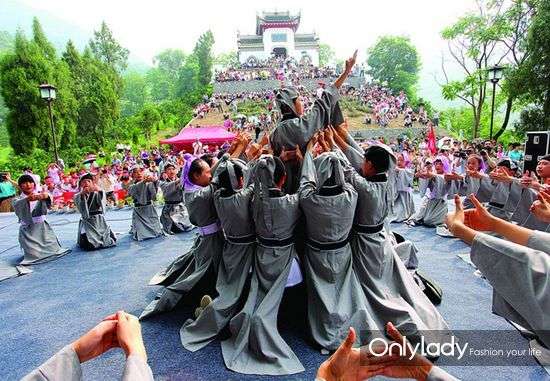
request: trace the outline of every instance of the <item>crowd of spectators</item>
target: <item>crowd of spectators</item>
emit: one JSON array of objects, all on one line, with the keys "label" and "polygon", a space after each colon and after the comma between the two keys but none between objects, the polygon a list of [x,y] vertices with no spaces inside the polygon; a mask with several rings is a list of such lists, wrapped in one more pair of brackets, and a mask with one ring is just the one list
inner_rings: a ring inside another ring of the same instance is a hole
[{"label": "crowd of spectators", "polygon": [[338,73],[335,67],[326,66],[322,67],[315,66],[308,61],[304,61],[298,62],[292,58],[273,57],[263,61],[254,61],[243,64],[237,65],[216,71],[214,77],[217,82],[245,81],[258,80],[272,80],[287,81],[296,83],[303,79],[308,79],[329,78],[336,77]]}]

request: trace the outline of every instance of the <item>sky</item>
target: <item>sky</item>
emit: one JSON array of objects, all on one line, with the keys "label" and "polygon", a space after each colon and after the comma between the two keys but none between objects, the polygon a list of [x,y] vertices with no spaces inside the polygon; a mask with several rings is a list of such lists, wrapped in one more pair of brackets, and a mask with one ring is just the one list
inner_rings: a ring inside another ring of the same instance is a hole
[{"label": "sky", "polygon": [[35,10],[37,16],[46,12],[77,26],[91,35],[104,19],[120,43],[131,51],[133,56],[149,64],[157,53],[167,48],[178,48],[190,52],[200,34],[209,29],[215,34],[215,53],[236,50],[237,31],[243,34],[254,34],[256,14],[264,10],[289,10],[294,13],[301,11],[302,18],[299,33],[317,32],[321,42],[329,44],[336,52],[338,58],[347,58],[355,49],[359,50],[358,62],[365,61],[367,48],[374,44],[379,36],[387,34],[408,36],[419,51],[422,60],[421,87],[431,87],[430,78],[440,71],[442,53],[447,49],[440,35],[442,29],[470,10],[474,9],[474,0],[408,0],[360,1],[340,0],[334,3],[305,0],[297,1],[279,0],[261,1],[243,0],[221,1],[197,1],[157,0],[153,1],[103,0],[86,1],[78,0],[16,0]]}]

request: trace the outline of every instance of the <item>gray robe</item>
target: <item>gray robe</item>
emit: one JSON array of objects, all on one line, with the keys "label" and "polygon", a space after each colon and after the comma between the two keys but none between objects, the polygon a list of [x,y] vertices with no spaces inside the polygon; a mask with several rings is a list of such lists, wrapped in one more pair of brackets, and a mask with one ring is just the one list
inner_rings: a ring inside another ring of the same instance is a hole
[{"label": "gray robe", "polygon": [[19,219],[20,224],[19,233],[19,242],[24,255],[21,265],[28,265],[41,263],[52,260],[71,252],[71,250],[61,247],[55,234],[48,223],[45,219],[49,205],[51,205],[51,199],[37,201],[31,212],[30,203],[23,194],[12,201],[15,213]]},{"label": "gray robe", "polygon": [[[448,341],[450,337],[447,323],[418,286],[399,258],[383,227],[388,212],[387,201],[385,195],[387,179],[383,173],[364,179],[348,164],[347,169],[350,181],[358,193],[358,203],[354,223],[354,233],[351,240],[353,256],[353,266],[368,302],[372,309],[371,314],[377,323],[378,329],[384,331],[385,324],[390,321],[406,336],[414,341],[418,341],[420,334],[425,335],[425,343]],[[351,148],[345,151],[347,157],[361,154]]]},{"label": "gray robe", "polygon": [[0,281],[6,280],[12,278],[18,277],[19,276],[28,274],[32,272],[32,270],[23,266],[13,266],[5,262],[1,261],[0,262]]},{"label": "gray robe", "polygon": [[[220,260],[224,241],[222,232],[219,228],[219,223],[213,200],[214,187],[212,185],[190,192],[185,192],[185,202],[189,211],[190,222],[194,225],[199,227],[199,233],[191,249],[172,262],[168,267],[157,274],[150,281],[150,285],[166,285],[158,298],[152,301],[141,314],[140,319],[159,313],[172,310],[184,295],[192,290],[197,283],[208,273],[217,274],[218,265]],[[211,232],[203,232],[208,226]]]},{"label": "gray robe", "polygon": [[[321,98],[316,99],[312,109],[305,116],[288,119],[279,122],[270,135],[270,143],[274,151],[277,156],[283,149],[290,150],[294,150],[297,144],[304,153],[307,144],[316,132],[326,127],[330,124],[336,126],[340,125],[344,120],[342,113],[338,104],[339,96],[339,91],[333,84],[325,89]],[[285,184],[285,191],[290,194],[296,192],[299,186],[300,166],[296,163],[289,162],[285,164],[287,172],[287,180]],[[294,109],[291,99],[284,99],[283,102],[293,109]]]},{"label": "gray robe", "polygon": [[511,220],[518,223],[519,225],[523,225],[526,221],[529,216],[530,212],[530,208],[532,204],[537,198],[537,193],[534,189],[528,188],[523,188],[519,201],[511,217]]},{"label": "gray robe", "polygon": [[[348,238],[353,222],[357,201],[357,193],[350,184],[344,183],[340,152],[325,153],[315,159],[315,164],[309,150],[304,158],[300,188],[300,205],[306,217],[307,243],[304,265],[308,297],[308,320],[311,334],[316,343],[329,350],[336,350],[345,339],[348,333],[349,327],[354,327],[357,333],[376,331],[378,327],[368,312],[373,309],[368,306],[352,266],[352,253]],[[336,175],[336,186],[320,187],[335,171]],[[374,337],[358,336],[358,344],[366,344]],[[341,243],[331,248],[326,245]]]},{"label": "gray robe", "polygon": [[[211,304],[206,307],[195,321],[191,320],[186,321],[180,331],[181,342],[186,349],[194,352],[202,348],[212,341],[238,311],[239,303],[242,299],[242,293],[248,279],[252,265],[256,246],[254,226],[251,210],[251,203],[254,189],[250,186],[236,192],[231,195],[225,194],[225,189],[218,189],[214,195],[214,202],[226,239],[219,267],[216,288],[219,296],[215,298]],[[226,167],[225,163],[218,165],[216,172],[220,172]]]},{"label": "gray robe", "polygon": [[[294,230],[300,215],[298,194],[286,195],[276,189],[270,188],[273,184],[273,172],[275,165],[273,159],[261,158],[255,168],[258,172],[253,175],[254,180],[253,213],[255,228],[259,240],[254,261],[250,290],[244,307],[230,322],[231,338],[222,342],[222,352],[226,366],[233,371],[246,374],[269,375],[287,375],[301,372],[305,370],[296,355],[280,335],[277,326],[277,313],[296,252],[292,239]],[[278,243],[266,243],[266,239],[280,242]]]},{"label": "gray robe", "polygon": [[396,195],[396,197],[393,203],[393,207],[392,222],[402,222],[407,220],[415,214],[415,207],[412,195],[412,183],[414,175],[414,171],[410,169],[396,169],[394,176]]},{"label": "gray robe", "polygon": [[533,231],[526,247],[495,237],[482,233],[477,234],[472,245],[471,254],[471,259],[493,287],[493,312],[537,334],[544,345],[550,349],[550,233]]},{"label": "gray robe", "polygon": [[[79,381],[83,380],[81,365],[76,352],[68,345],[26,376],[22,378],[22,381]],[[134,355],[130,355],[126,360],[122,381],[153,381],[152,371],[148,365],[141,357]]]},{"label": "gray robe", "polygon": [[165,205],[163,207],[160,218],[163,229],[166,234],[170,234],[188,231],[194,228],[193,227],[189,220],[189,216],[183,200],[183,191],[180,179],[177,179],[173,181],[161,181],[160,185],[164,198]]},{"label": "gray robe", "polygon": [[[486,203],[490,201],[494,190],[493,182],[488,176],[484,176],[480,179],[467,176],[466,175],[465,186],[466,187],[463,191],[464,195],[468,196],[472,193],[474,193],[477,199],[482,203]],[[465,209],[471,209],[475,208],[475,207],[469,198],[465,198],[463,203]]]},{"label": "gray robe", "polygon": [[132,198],[134,203],[131,228],[130,233],[133,239],[140,241],[151,238],[155,238],[163,234],[158,215],[153,203],[156,199],[158,188],[158,181],[148,182],[142,181],[131,185],[128,189],[128,193]]},{"label": "gray robe", "polygon": [[506,220],[508,220],[510,216],[506,210],[505,207],[510,194],[511,187],[511,183],[502,182],[493,180],[493,191],[487,209],[490,213],[496,217]]},{"label": "gray robe", "polygon": [[539,220],[530,210],[531,205],[537,200],[538,192],[531,188],[522,188],[521,195],[514,211],[511,216],[511,220],[522,226],[532,230],[547,231],[550,229],[550,224],[546,222]]},{"label": "gray robe", "polygon": [[428,186],[430,191],[429,195],[424,196],[421,206],[417,213],[413,216],[413,220],[417,223],[421,223],[427,226],[439,226],[444,224],[445,218],[448,212],[448,207],[446,197],[448,190],[448,185],[443,176],[435,174],[433,178],[429,179]]},{"label": "gray robe", "polygon": [[89,193],[88,197],[81,193],[76,194],[74,198],[75,205],[81,216],[79,223],[77,235],[77,244],[82,247],[81,235],[83,231],[86,236],[88,243],[96,249],[113,246],[117,243],[115,236],[106,222],[104,216],[106,201],[105,193],[102,191]]}]

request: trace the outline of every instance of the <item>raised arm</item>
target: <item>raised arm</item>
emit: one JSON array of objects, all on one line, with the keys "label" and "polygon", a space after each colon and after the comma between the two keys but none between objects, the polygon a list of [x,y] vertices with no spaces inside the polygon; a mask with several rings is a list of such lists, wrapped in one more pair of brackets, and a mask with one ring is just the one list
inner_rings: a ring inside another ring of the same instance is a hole
[{"label": "raised arm", "polygon": [[450,231],[457,237],[471,245],[478,232],[495,232],[510,241],[521,245],[526,246],[532,234],[531,230],[511,223],[496,217],[490,214],[477,199],[474,195],[470,195],[470,199],[474,205],[475,209],[464,211],[460,198],[455,195],[455,212],[448,215],[446,221]]},{"label": "raised arm", "polygon": [[315,165],[313,159],[313,151],[315,144],[315,138],[312,138],[308,144],[307,149],[305,155],[303,159],[299,190],[298,191],[300,199],[305,199],[309,197],[315,193],[316,185],[316,172]]},{"label": "raised arm", "polygon": [[353,55],[353,56],[346,60],[345,64],[345,68],[341,75],[340,75],[334,83],[334,86],[338,89],[340,88],[347,78],[351,72],[352,69],[355,64],[357,56],[357,51],[356,49]]}]

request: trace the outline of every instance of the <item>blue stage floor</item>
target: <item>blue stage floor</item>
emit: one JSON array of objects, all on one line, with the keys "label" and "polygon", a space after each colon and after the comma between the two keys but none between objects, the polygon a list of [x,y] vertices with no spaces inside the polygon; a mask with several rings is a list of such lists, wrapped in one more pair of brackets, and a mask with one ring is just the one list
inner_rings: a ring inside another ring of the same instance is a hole
[{"label": "blue stage floor", "polygon": [[[137,243],[128,236],[130,210],[108,212],[107,217],[114,231],[121,234],[117,247],[89,253],[75,249],[78,214],[50,215],[48,219],[63,245],[73,248],[73,252],[55,261],[32,267],[32,274],[0,282],[0,336],[2,340],[0,355],[0,380],[17,380],[93,326],[105,316],[121,308],[138,316],[160,288],[147,286],[149,279],[159,270],[191,246],[195,232]],[[452,329],[461,330],[489,329],[510,330],[511,326],[503,319],[491,313],[491,287],[482,279],[474,275],[474,269],[456,256],[469,251],[467,246],[455,239],[442,238],[435,235],[435,230],[422,227],[409,228],[403,225],[395,225],[395,230],[415,242],[419,249],[420,268],[440,284],[444,292],[443,303],[438,307]],[[185,310],[160,316],[143,322],[143,333],[151,367],[157,380],[220,380],[269,379],[269,377],[246,376],[228,371],[224,365],[218,340],[196,353],[184,351],[179,340],[179,328],[190,315]],[[446,368],[450,373],[464,380],[550,380],[550,376],[533,359],[530,367],[491,367],[469,366]],[[299,357],[306,369],[304,373],[278,379],[313,380],[317,367],[325,358],[305,342],[304,333],[283,329],[282,334]],[[114,350],[109,353],[84,365],[84,379],[89,380],[120,380],[124,360],[122,351]],[[15,215],[0,214],[0,253],[0,260],[16,263],[22,258],[17,242],[17,225]],[[518,333],[509,339],[515,341],[517,348],[528,349],[528,341]]]}]

